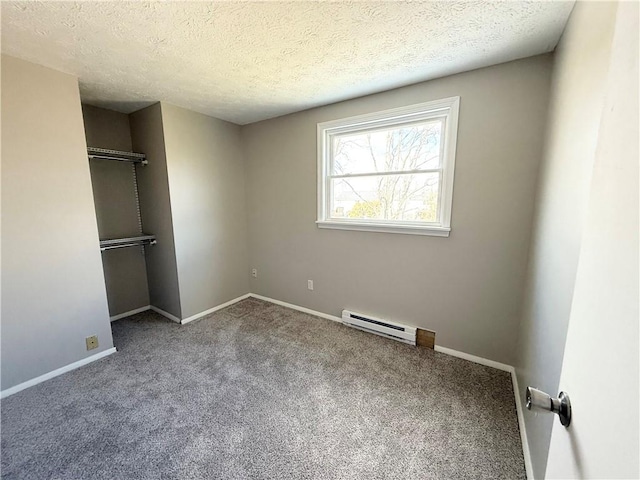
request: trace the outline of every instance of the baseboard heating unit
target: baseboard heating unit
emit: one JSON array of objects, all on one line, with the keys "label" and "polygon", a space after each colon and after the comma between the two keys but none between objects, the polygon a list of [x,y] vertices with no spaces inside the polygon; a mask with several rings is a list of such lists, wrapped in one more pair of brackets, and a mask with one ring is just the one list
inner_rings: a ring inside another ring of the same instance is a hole
[{"label": "baseboard heating unit", "polygon": [[345,325],[382,336],[416,346],[416,327],[412,327],[350,311],[343,309],[342,316],[342,321]]}]

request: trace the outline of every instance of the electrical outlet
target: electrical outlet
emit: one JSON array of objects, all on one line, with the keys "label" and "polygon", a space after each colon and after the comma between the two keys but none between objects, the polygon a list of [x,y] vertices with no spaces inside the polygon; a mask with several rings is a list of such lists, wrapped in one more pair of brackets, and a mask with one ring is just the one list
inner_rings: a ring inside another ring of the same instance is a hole
[{"label": "electrical outlet", "polygon": [[253,268],[251,273],[252,275],[252,277],[257,278],[258,274],[257,269]]},{"label": "electrical outlet", "polygon": [[308,290],[314,290],[313,280],[308,280]]},{"label": "electrical outlet", "polygon": [[91,350],[97,348],[98,348],[99,344],[97,335],[92,335],[94,336],[86,337],[86,348],[87,350]]}]

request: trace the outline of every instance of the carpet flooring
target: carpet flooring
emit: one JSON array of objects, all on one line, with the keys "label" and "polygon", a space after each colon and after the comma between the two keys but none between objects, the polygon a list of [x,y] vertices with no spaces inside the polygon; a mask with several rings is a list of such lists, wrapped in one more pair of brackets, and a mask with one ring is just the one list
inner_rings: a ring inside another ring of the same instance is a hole
[{"label": "carpet flooring", "polygon": [[510,376],[506,373],[426,349],[417,348],[346,327],[340,324],[251,298],[182,327],[149,311],[112,323],[117,353],[2,400],[1,463],[3,479],[519,479],[526,477]]}]

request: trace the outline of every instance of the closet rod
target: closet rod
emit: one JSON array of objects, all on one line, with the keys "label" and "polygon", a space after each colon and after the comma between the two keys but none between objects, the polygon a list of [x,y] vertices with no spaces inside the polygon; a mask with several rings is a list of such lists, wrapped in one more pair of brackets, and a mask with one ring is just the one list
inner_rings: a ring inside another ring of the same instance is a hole
[{"label": "closet rod", "polygon": [[139,163],[143,165],[147,165],[148,163],[146,160],[134,159],[119,157],[113,157],[97,155],[91,155],[92,154],[88,155],[89,160],[90,159],[96,159],[105,160],[118,161],[135,163]]},{"label": "closet rod", "polygon": [[87,147],[88,159],[95,159],[117,161],[139,163],[146,166],[148,163],[144,154],[106,149],[91,147]]},{"label": "closet rod", "polygon": [[100,241],[100,250],[103,251],[120,248],[130,247],[134,246],[155,245],[156,243],[156,237],[153,235],[145,235],[137,237],[129,237],[117,239],[104,240]]},{"label": "closet rod", "polygon": [[122,248],[132,247],[136,247],[148,245],[154,245],[157,243],[154,239],[153,241],[149,241],[133,243],[120,244],[101,247],[100,248],[101,251],[105,251],[110,250]]}]

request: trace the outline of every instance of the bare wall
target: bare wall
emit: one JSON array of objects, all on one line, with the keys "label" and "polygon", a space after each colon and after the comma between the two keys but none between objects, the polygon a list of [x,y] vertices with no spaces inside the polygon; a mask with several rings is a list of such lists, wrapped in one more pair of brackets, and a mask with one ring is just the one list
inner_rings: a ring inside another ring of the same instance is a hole
[{"label": "bare wall", "polygon": [[[2,56],[2,332],[1,349],[2,371],[1,386],[3,390],[113,347],[87,156],[77,78],[53,70],[7,56]],[[86,351],[85,336],[98,335],[100,345],[98,349]]]},{"label": "bare wall", "polygon": [[177,265],[183,318],[197,314],[249,292],[244,168],[240,139],[240,126],[162,102],[162,113],[173,219]]},{"label": "bare wall", "polygon": [[[128,163],[94,159],[90,162],[91,176],[100,239],[112,239],[139,235],[139,224],[137,212],[133,169],[146,168]],[[150,305],[149,297],[144,248],[124,248],[104,251],[102,257],[110,316],[114,316]],[[87,146],[125,151],[132,151],[129,116],[125,114],[84,104],[82,108]]]},{"label": "bare wall", "polygon": [[138,178],[142,223],[147,233],[156,235],[157,245],[147,248],[146,261],[150,301],[152,305],[180,319],[182,314],[178,281],[171,202],[170,198],[164,135],[160,102],[129,115],[133,149],[137,152],[145,153],[149,164],[138,171]]},{"label": "bare wall", "polygon": [[132,143],[130,131],[129,116],[126,114],[85,104],[82,107],[83,118],[85,127],[85,134],[88,146],[126,151],[132,151]]},{"label": "bare wall", "polygon": [[[547,122],[546,149],[540,175],[537,202],[520,336],[519,354],[516,365],[521,396],[529,384],[552,394],[558,393],[560,375],[583,230],[603,100],[616,7],[615,3],[597,2],[577,2],[555,55],[549,116]],[[552,416],[536,415],[528,411],[524,415],[535,478],[542,478],[544,474],[553,420]]]},{"label": "bare wall", "polygon": [[[242,131],[247,167],[247,185],[250,268],[258,268],[258,279],[250,279],[252,292],[338,316],[343,307],[437,331],[437,344],[509,364],[514,361],[531,226],[537,174],[542,151],[551,67],[551,55],[543,55],[456,75],[245,126]],[[461,96],[451,235],[447,238],[368,232],[321,230],[316,227],[316,123],[453,96]],[[307,279],[314,279],[315,291],[307,290]]]}]

